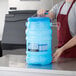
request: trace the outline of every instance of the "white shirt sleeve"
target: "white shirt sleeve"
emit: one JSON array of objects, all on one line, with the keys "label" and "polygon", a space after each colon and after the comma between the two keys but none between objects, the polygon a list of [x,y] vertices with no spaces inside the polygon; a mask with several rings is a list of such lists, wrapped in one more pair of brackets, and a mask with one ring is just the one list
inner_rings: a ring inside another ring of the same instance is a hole
[{"label": "white shirt sleeve", "polygon": [[64,1],[61,1],[61,2],[55,5],[54,6],[49,12],[53,12],[53,14],[54,12],[56,19],[60,8]]},{"label": "white shirt sleeve", "polygon": [[[75,36],[76,34],[76,20],[75,22]],[[76,6],[75,8],[75,19],[76,17]]]},{"label": "white shirt sleeve", "polygon": [[53,12],[55,16],[56,19],[58,8],[58,4],[57,4],[48,12]]},{"label": "white shirt sleeve", "polygon": [[76,6],[75,8],[75,18],[76,16]]}]

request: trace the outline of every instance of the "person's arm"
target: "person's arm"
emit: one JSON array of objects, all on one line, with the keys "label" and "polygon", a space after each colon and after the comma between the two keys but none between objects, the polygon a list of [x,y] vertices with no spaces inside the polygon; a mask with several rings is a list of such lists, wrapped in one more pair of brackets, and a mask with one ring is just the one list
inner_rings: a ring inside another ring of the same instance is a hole
[{"label": "person's arm", "polygon": [[65,44],[65,45],[58,49],[56,51],[53,56],[53,62],[57,61],[60,56],[63,52],[64,51],[72,47],[76,46],[76,36],[75,36],[70,40]]},{"label": "person's arm", "polygon": [[48,14],[44,14],[46,13],[46,10],[42,9],[38,10],[37,13],[38,16],[47,17],[48,17],[52,20],[56,18],[59,6],[59,4],[57,4],[53,6],[51,10],[49,10]]},{"label": "person's arm", "polygon": [[55,14],[53,12],[49,11],[47,15],[46,13],[45,15],[46,11],[47,10],[41,9],[37,11],[37,15],[43,17],[49,17],[50,19],[54,19],[55,18]]},{"label": "person's arm", "polygon": [[49,11],[47,15],[45,15],[45,17],[49,17],[52,21],[55,17],[55,14],[54,13]]}]

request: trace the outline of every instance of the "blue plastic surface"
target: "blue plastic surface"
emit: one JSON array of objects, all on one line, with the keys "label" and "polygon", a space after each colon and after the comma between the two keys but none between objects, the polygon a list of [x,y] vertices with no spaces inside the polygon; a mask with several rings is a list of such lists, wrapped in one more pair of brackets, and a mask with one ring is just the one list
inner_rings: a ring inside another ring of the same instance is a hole
[{"label": "blue plastic surface", "polygon": [[52,32],[50,20],[48,17],[30,17],[29,19],[28,17],[28,22],[26,24],[27,28],[25,32],[26,34],[26,52],[27,56],[26,57],[26,63],[31,64],[36,64],[43,65],[50,64],[52,61]]}]

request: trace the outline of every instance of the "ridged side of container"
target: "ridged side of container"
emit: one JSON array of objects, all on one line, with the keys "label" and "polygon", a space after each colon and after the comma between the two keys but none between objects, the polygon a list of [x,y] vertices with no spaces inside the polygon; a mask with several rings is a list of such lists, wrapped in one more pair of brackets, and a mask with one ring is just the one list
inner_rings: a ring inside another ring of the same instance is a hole
[{"label": "ridged side of container", "polygon": [[27,54],[26,58],[26,62],[29,64],[38,64],[43,65],[50,64],[52,60],[52,31],[50,25],[51,27],[50,23],[50,19],[46,17],[47,18],[41,17],[31,17],[33,18],[28,18],[28,21],[26,25],[27,25],[27,30],[25,31],[26,35],[26,54]]}]

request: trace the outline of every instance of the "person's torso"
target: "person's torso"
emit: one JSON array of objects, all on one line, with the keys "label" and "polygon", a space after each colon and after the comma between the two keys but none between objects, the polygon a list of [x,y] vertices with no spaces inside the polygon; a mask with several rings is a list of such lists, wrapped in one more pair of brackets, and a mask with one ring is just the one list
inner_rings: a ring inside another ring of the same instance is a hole
[{"label": "person's torso", "polygon": [[[69,13],[68,17],[68,21],[70,32],[72,36],[76,35],[76,2],[75,2],[72,7]],[[66,15],[70,6],[71,6],[71,3],[67,2],[68,3],[65,3],[60,13],[61,14],[65,14]],[[59,7],[57,11],[57,15],[58,15],[59,11],[60,8],[63,3],[62,1],[59,5]]]}]

